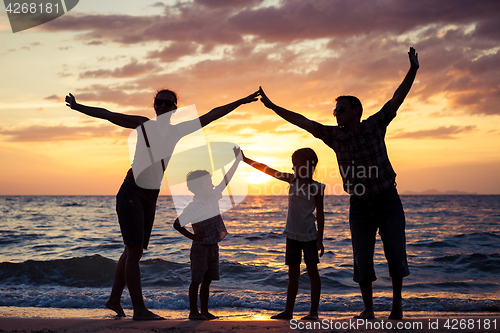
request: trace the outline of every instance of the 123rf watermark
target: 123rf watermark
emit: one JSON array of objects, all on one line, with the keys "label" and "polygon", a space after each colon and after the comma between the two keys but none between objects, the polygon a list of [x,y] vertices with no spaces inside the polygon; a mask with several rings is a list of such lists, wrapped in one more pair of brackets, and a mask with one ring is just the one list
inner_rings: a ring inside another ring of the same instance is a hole
[{"label": "123rf watermark", "polygon": [[497,319],[481,318],[468,319],[462,318],[460,319],[438,319],[416,320],[394,321],[375,320],[363,319],[352,319],[335,321],[330,319],[324,319],[320,321],[301,321],[294,319],[290,320],[290,329],[297,330],[375,330],[411,330],[416,331],[420,330],[443,331],[463,331],[468,330],[498,331]]},{"label": "123rf watermark", "polygon": [[78,4],[79,0],[4,0],[5,7],[11,26],[13,33],[21,31],[35,27],[53,20],[64,15],[71,10]]}]

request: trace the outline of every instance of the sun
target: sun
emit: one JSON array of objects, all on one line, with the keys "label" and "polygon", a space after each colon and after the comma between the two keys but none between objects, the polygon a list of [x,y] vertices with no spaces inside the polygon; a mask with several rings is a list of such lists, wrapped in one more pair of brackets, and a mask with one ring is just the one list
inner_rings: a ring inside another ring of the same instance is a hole
[{"label": "sun", "polygon": [[258,184],[263,183],[269,180],[271,177],[261,172],[250,172],[247,177],[247,181],[252,184]]}]

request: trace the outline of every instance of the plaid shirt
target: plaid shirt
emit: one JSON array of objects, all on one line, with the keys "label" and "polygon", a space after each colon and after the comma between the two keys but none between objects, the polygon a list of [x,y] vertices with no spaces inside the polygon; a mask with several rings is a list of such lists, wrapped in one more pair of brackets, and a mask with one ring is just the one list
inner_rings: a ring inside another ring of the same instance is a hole
[{"label": "plaid shirt", "polygon": [[217,191],[214,188],[214,192],[206,201],[202,201],[195,197],[193,199],[178,217],[182,225],[185,225],[191,222],[194,233],[203,232],[206,236],[200,241],[193,241],[193,244],[215,244],[221,241],[228,233],[220,214],[219,201],[222,197],[222,193]]},{"label": "plaid shirt", "polygon": [[358,125],[356,133],[352,133],[344,128],[337,126],[326,126],[313,121],[316,132],[316,137],[320,139],[324,142],[336,152],[340,173],[342,177],[345,191],[350,194],[360,196],[369,197],[374,196],[395,185],[396,174],[393,169],[389,160],[384,139],[387,127],[394,117],[391,117],[389,102],[384,105],[380,111],[363,121]]}]

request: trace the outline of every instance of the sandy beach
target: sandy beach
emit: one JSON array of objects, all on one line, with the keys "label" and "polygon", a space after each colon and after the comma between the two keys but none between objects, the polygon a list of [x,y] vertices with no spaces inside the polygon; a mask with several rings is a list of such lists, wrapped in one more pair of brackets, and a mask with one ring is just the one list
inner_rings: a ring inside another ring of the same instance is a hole
[{"label": "sandy beach", "polygon": [[389,332],[394,331],[417,332],[445,332],[449,331],[470,332],[498,332],[498,325],[500,321],[500,317],[470,316],[459,317],[455,316],[451,318],[431,318],[407,319],[399,321],[393,320],[368,320],[342,319],[336,320],[324,319],[318,322],[273,320],[239,321],[226,321],[222,320],[206,321],[175,320],[153,321],[144,322],[129,320],[67,318],[63,319],[28,318],[0,318],[1,332],[34,332],[80,333],[103,332],[217,332],[247,331],[260,332],[289,332],[294,330],[320,332]]},{"label": "sandy beach", "polygon": [[[280,320],[270,320],[268,315],[247,313],[241,316],[233,315],[222,316],[220,320],[206,321],[193,321],[185,319],[170,319],[159,321],[134,321],[130,317],[118,319],[110,316],[108,311],[98,309],[72,312],[65,309],[47,309],[43,312],[32,311],[16,314],[4,308],[0,320],[0,332],[88,333],[97,332],[222,332],[242,331],[265,332],[290,332],[296,330],[318,332],[392,332],[396,331],[415,332],[498,332],[500,328],[500,314],[485,313],[481,314],[455,313],[410,313],[404,320],[385,320],[387,313],[380,313],[378,319],[372,320],[357,320],[352,318],[352,314],[343,313],[338,315],[327,313],[317,322],[294,320],[290,321]],[[168,318],[172,318],[172,313],[160,313]],[[86,317],[82,317],[86,313],[90,314]],[[101,317],[107,313],[108,317]]]}]

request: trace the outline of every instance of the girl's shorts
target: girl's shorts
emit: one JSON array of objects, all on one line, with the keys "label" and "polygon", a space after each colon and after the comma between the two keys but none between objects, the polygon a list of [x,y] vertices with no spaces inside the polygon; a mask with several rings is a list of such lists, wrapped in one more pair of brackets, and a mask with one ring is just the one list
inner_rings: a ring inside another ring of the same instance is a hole
[{"label": "girl's shorts", "polygon": [[313,265],[319,263],[319,259],[317,245],[317,240],[314,240],[305,242],[291,239],[287,237],[286,240],[286,247],[285,264],[290,266],[295,265],[300,265],[302,257],[302,250],[304,253],[304,261],[306,265]]}]

